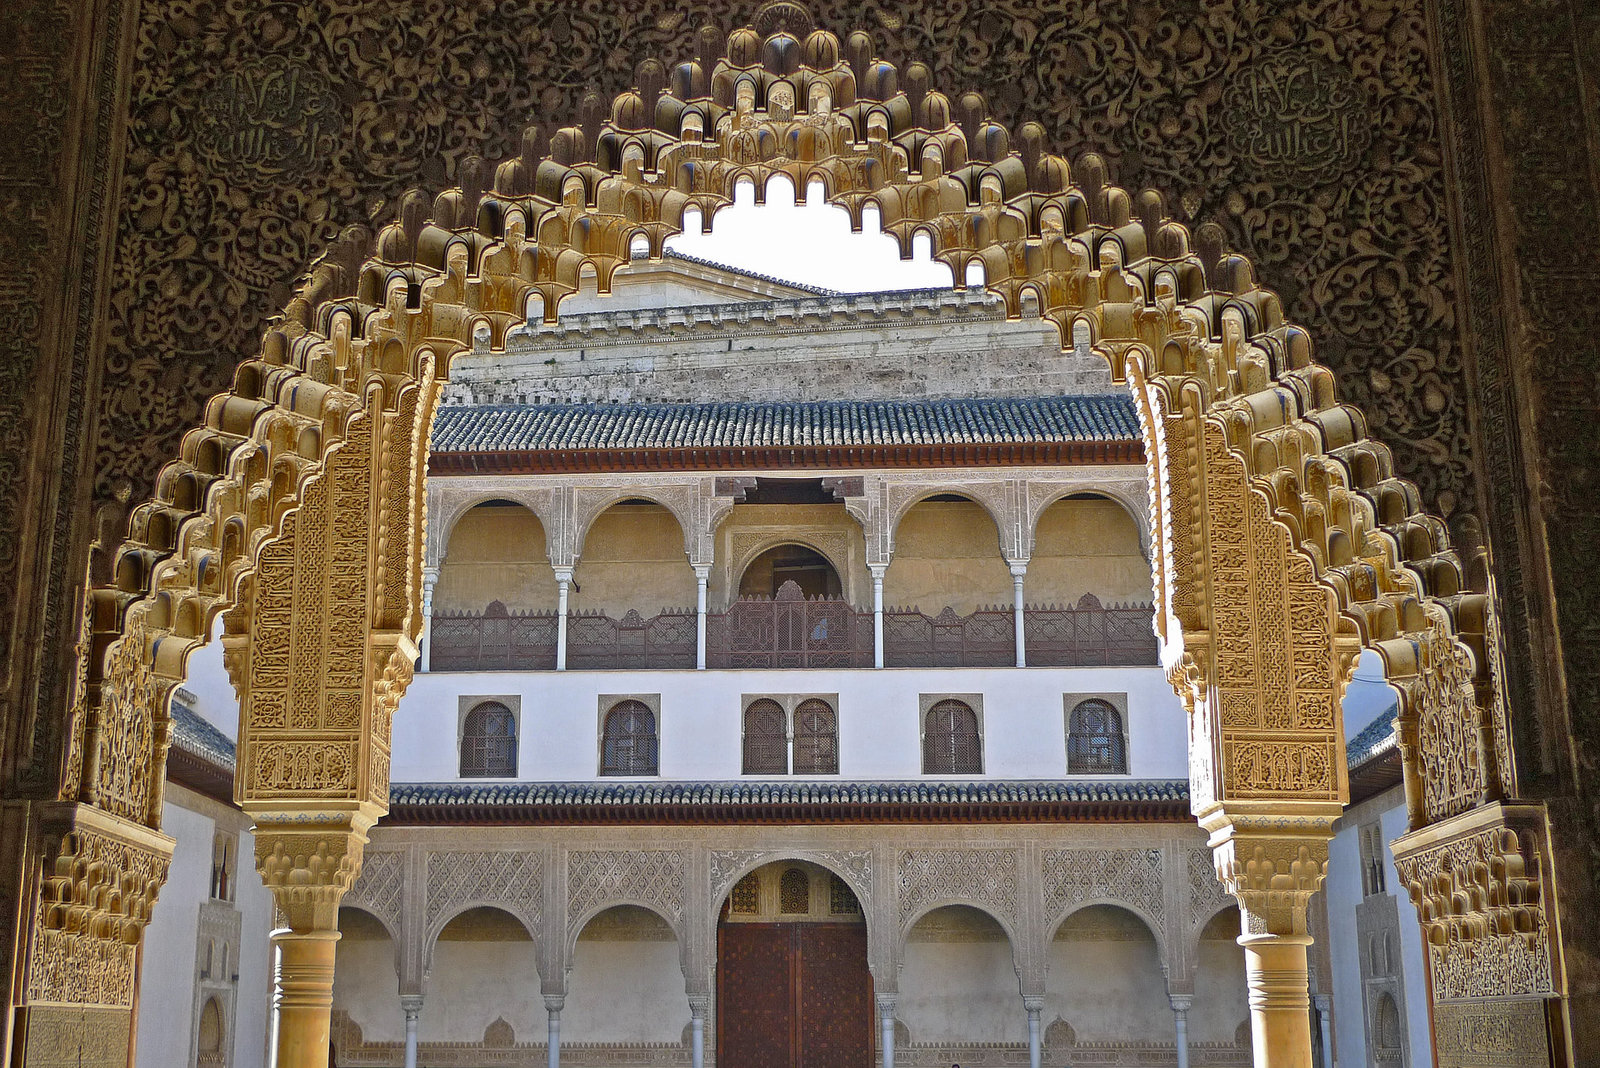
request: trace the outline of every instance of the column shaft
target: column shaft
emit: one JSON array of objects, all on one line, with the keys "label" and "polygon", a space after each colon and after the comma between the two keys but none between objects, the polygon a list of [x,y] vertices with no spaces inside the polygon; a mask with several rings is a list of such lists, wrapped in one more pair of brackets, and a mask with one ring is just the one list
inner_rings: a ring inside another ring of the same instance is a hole
[{"label": "column shaft", "polygon": [[1252,1027],[1255,1068],[1313,1068],[1307,966],[1307,937],[1248,936],[1239,939],[1245,950]]},{"label": "column shaft", "polygon": [[1174,1017],[1177,1068],[1189,1068],[1189,1056],[1187,1026],[1187,1013],[1192,1002],[1188,997],[1172,996],[1171,1001]]},{"label": "column shaft", "polygon": [[1324,994],[1314,995],[1312,1000],[1318,1015],[1322,1056],[1322,1068],[1333,1068],[1333,1042],[1331,1028],[1331,996]]},{"label": "column shaft", "polygon": [[550,998],[546,999],[548,1017],[547,1034],[547,1068],[559,1068],[560,1062],[560,1006],[550,1007]]},{"label": "column shaft", "polygon": [[704,670],[707,666],[707,602],[709,567],[701,565],[694,566],[697,586],[697,642],[696,665],[697,670]]},{"label": "column shaft", "polygon": [[1010,564],[1010,570],[1013,577],[1014,597],[1015,662],[1017,667],[1026,667],[1025,636],[1025,606],[1024,581],[1027,564]]},{"label": "column shaft", "polygon": [[556,670],[561,671],[566,669],[567,654],[568,614],[569,593],[572,574],[571,569],[561,569],[556,571],[558,586],[558,623],[556,657]]},{"label": "column shaft", "polygon": [[878,1001],[881,1028],[880,1039],[881,1068],[894,1068],[895,1058],[895,998],[879,996]]},{"label": "column shaft", "polygon": [[886,565],[871,565],[873,589],[874,667],[882,669],[885,665],[884,630],[884,580]]},{"label": "column shaft", "polygon": [[420,1000],[402,996],[402,1004],[405,1020],[404,1068],[417,1068],[418,1044],[418,1027],[421,1008]]},{"label": "column shaft", "polygon": [[279,953],[279,973],[276,1003],[278,1015],[277,1068],[326,1068],[329,1062],[330,1026],[335,949],[339,936],[338,931],[316,930],[303,933],[280,930],[273,933],[273,942]]},{"label": "column shaft", "polygon": [[425,672],[431,670],[431,629],[434,591],[439,572],[438,568],[423,568],[422,631],[420,647],[420,670]]},{"label": "column shaft", "polygon": [[1029,1059],[1030,1068],[1042,1068],[1042,1040],[1041,1027],[1042,997],[1034,998],[1024,998],[1027,1015],[1027,1024]]},{"label": "column shaft", "polygon": [[694,1013],[691,1019],[691,1046],[692,1068],[704,1068],[704,1016],[700,1013]]}]

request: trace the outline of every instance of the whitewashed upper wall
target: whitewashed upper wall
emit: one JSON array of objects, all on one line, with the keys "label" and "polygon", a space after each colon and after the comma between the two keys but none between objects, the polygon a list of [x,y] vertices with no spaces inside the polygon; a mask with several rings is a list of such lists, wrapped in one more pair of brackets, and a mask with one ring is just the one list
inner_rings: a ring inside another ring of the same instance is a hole
[{"label": "whitewashed upper wall", "polygon": [[980,695],[985,779],[1066,779],[1065,694],[1126,694],[1129,773],[1134,778],[1183,778],[1188,775],[1185,714],[1159,667],[1140,668],[989,668],[929,669],[492,672],[417,673],[394,720],[392,778],[398,782],[456,781],[459,776],[459,732],[463,713],[478,697],[514,698],[519,712],[518,780],[569,782],[598,779],[601,695],[659,695],[660,779],[725,781],[741,779],[742,697],[760,694],[837,694],[841,774],[827,779],[888,780],[921,779],[920,695]]}]

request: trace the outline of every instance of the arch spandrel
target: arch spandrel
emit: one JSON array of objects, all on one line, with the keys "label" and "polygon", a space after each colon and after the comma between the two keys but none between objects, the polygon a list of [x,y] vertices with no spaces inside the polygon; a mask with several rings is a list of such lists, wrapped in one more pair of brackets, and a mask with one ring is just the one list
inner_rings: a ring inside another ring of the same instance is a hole
[{"label": "arch spandrel", "polygon": [[[367,253],[351,231],[314,267],[229,393],[215,399],[116,555],[114,587],[94,593],[72,775],[81,798],[96,801],[99,769],[128,746],[150,756],[109,774],[162,776],[158,690],[206,631],[193,622],[235,605],[235,646],[248,634],[250,672],[278,605],[262,595],[261,577],[289,564],[262,559],[269,545],[302,559],[304,510],[327,480],[344,487],[339,451],[365,412],[370,430],[350,496],[377,526],[359,550],[376,578],[344,587],[371,633],[360,651],[363,696],[355,727],[357,781],[317,776],[314,790],[241,788],[268,823],[337,799],[355,839],[385,804],[388,718],[405,687],[418,624],[427,427],[451,358],[464,350],[500,347],[536,293],[548,322],[589,265],[603,289],[641,232],[655,255],[692,207],[710,214],[731,202],[735,182],[784,174],[800,189],[818,179],[858,226],[864,205],[874,204],[906,254],[917,231],[958,274],[975,257],[1014,317],[1027,290],[1069,346],[1079,325],[1140,404],[1157,536],[1158,611],[1172,678],[1193,718],[1194,798],[1224,839],[1228,826],[1262,836],[1295,803],[1322,837],[1346,794],[1338,699],[1360,646],[1386,648],[1391,672],[1414,662],[1416,675],[1398,678],[1408,792],[1424,794],[1461,745],[1477,744],[1483,801],[1517,793],[1505,735],[1488,589],[1470,590],[1465,570],[1357,413],[1337,403],[1331,373],[1314,363],[1305,333],[1283,322],[1278,299],[1256,283],[1249,263],[1165,217],[1159,196],[1116,189],[1094,155],[1071,168],[1024,129],[1019,152],[973,93],[962,98],[958,125],[938,92],[901,92],[893,66],[864,56],[844,63],[836,37],[819,30],[801,51],[760,54],[760,35],[743,29],[730,36],[729,58],[690,66],[659,98],[643,158],[625,148],[640,135],[621,100],[609,120],[557,132],[546,160],[531,152],[499,166],[487,188],[485,164],[433,204],[413,193]],[[1265,849],[1264,838],[1237,856],[1218,856],[1221,874],[1239,893],[1283,879],[1307,894],[1320,880],[1320,858]],[[275,846],[263,835],[263,869],[343,871],[316,850]],[[762,88],[779,80],[826,88],[787,96],[735,91],[746,73]],[[1276,752],[1298,754],[1295,775],[1258,775]],[[1243,652],[1234,615],[1274,639]],[[1414,824],[1470,803],[1465,789],[1447,806],[1413,808]],[[241,697],[253,711],[274,691],[252,679]],[[133,821],[151,827],[157,812],[124,805]],[[1427,652],[1409,660],[1392,652],[1407,641]],[[261,755],[270,743],[248,735],[240,748]],[[1250,575],[1231,567],[1237,548],[1253,563]],[[1407,723],[1441,723],[1430,740]]]}]

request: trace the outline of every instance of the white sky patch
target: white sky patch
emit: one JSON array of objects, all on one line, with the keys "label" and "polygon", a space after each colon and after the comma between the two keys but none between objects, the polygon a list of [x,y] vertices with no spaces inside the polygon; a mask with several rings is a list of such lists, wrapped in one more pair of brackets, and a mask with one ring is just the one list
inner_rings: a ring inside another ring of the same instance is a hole
[{"label": "white sky patch", "polygon": [[687,213],[684,233],[668,239],[666,246],[681,253],[780,279],[846,292],[875,292],[924,288],[949,288],[954,284],[948,266],[931,259],[931,243],[923,235],[914,240],[912,261],[901,261],[896,241],[881,231],[877,209],[870,207],[864,212],[863,232],[851,234],[847,211],[824,202],[822,184],[812,182],[805,202],[797,205],[792,183],[781,175],[769,182],[765,205],[756,207],[752,182],[737,185],[734,204],[715,214],[712,234],[700,234],[699,213]]}]

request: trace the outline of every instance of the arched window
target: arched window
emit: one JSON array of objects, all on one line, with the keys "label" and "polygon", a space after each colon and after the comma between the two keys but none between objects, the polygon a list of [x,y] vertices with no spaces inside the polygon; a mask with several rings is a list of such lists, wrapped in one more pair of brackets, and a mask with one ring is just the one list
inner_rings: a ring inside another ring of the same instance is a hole
[{"label": "arched window", "polygon": [[1401,1023],[1395,998],[1389,992],[1384,992],[1381,996],[1377,1007],[1375,1025],[1375,1047],[1380,1051],[1389,1052],[1401,1050]]},{"label": "arched window", "polygon": [[758,872],[750,872],[736,883],[730,895],[730,913],[746,915],[757,915],[760,911],[760,888]]},{"label": "arched window", "polygon": [[198,1033],[197,1063],[201,1068],[224,1063],[222,1055],[223,1036],[223,1022],[221,1010],[215,997],[207,999],[201,1011]]},{"label": "arched window", "polygon": [[465,777],[508,777],[517,775],[517,734],[515,716],[504,704],[492,701],[479,704],[469,711],[464,721],[460,755],[460,776]]},{"label": "arched window", "polygon": [[1102,699],[1088,699],[1077,704],[1071,712],[1068,735],[1068,774],[1127,774],[1126,748],[1121,715],[1113,705]]},{"label": "arched window", "polygon": [[804,871],[798,868],[789,868],[782,875],[780,881],[780,913],[792,915],[802,915],[810,912],[810,886],[809,879]]},{"label": "arched window", "polygon": [[658,746],[655,715],[643,702],[629,699],[618,703],[609,710],[604,720],[601,775],[632,776],[658,774]]},{"label": "arched window", "polygon": [[764,698],[751,702],[744,715],[743,761],[742,766],[743,773],[749,775],[782,775],[788,773],[788,754],[785,712],[776,701]]},{"label": "arched window", "polygon": [[948,699],[935,703],[927,712],[924,735],[923,770],[925,774],[982,774],[981,742],[976,716],[972,708],[962,700]]},{"label": "arched window", "polygon": [[812,698],[801,702],[795,711],[794,770],[796,774],[837,774],[839,770],[837,716],[832,706],[822,699]]}]

